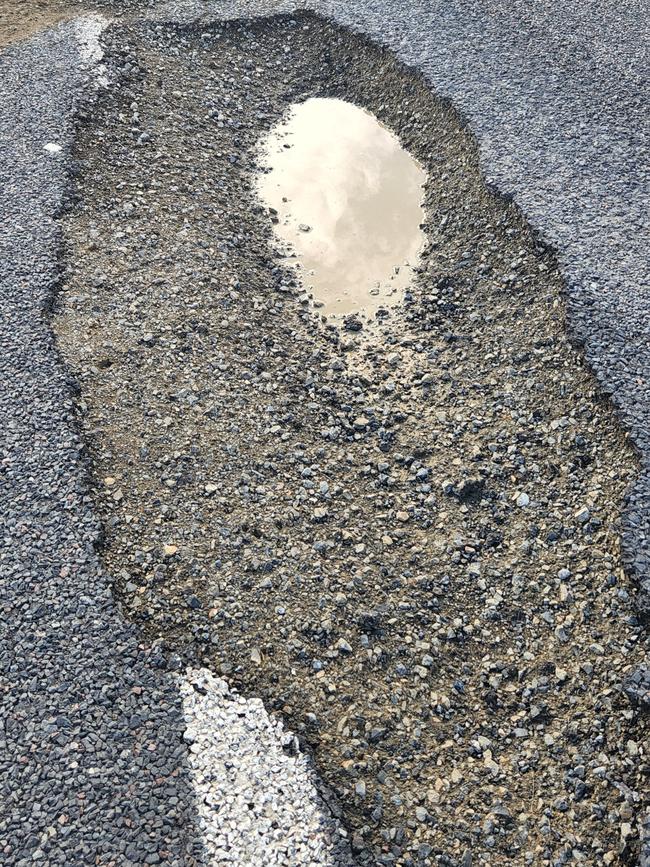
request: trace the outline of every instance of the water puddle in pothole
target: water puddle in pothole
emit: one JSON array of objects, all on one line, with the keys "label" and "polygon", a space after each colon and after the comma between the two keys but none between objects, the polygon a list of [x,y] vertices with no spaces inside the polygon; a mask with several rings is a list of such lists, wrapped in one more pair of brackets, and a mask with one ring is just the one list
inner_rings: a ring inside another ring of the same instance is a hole
[{"label": "water puddle in pothole", "polygon": [[345,101],[328,98],[311,98],[292,107],[289,118],[272,129],[264,143],[264,167],[270,170],[260,175],[258,187],[263,202],[277,213],[276,236],[293,253],[302,283],[321,313],[338,319],[354,312],[370,318],[380,309],[400,303],[405,288],[411,283],[424,238],[420,225],[423,221],[422,198],[426,174],[417,161],[400,145],[398,138],[367,111]]}]

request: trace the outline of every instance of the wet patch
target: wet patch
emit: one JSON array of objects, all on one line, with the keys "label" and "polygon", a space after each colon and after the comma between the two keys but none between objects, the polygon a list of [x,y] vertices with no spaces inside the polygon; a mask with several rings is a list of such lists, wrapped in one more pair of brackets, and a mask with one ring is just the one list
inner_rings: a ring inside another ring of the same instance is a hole
[{"label": "wet patch", "polygon": [[[61,349],[80,385],[79,414],[94,464],[96,502],[106,530],[105,558],[125,609],[150,637],[160,637],[283,715],[314,752],[319,772],[343,803],[357,857],[366,864],[457,863],[471,858],[514,865],[558,861],[574,850],[595,866],[636,855],[639,840],[629,820],[641,797],[640,728],[620,686],[643,656],[619,550],[618,519],[623,493],[637,469],[630,449],[578,353],[566,338],[557,262],[530,232],[516,210],[484,188],[475,143],[453,112],[384,51],[311,17],[250,25],[131,32],[128,53],[114,46],[115,65],[127,72],[78,142],[79,205],[65,220],[68,269],[56,326]],[[275,227],[257,195],[260,142],[293,105],[313,97],[345,99],[377,116],[426,169],[424,243],[414,280],[367,340],[301,304],[306,289],[276,249]]]},{"label": "wet patch", "polygon": [[289,117],[273,130],[263,143],[265,154],[263,164],[268,171],[259,179],[259,193],[277,219],[275,227],[278,237],[297,255],[300,268],[299,279],[321,313],[338,318],[352,313],[372,318],[378,310],[399,303],[413,278],[412,265],[416,264],[425,239],[420,228],[424,215],[421,204],[425,175],[421,167],[402,147],[396,136],[366,111],[340,99],[311,98],[291,109]]}]

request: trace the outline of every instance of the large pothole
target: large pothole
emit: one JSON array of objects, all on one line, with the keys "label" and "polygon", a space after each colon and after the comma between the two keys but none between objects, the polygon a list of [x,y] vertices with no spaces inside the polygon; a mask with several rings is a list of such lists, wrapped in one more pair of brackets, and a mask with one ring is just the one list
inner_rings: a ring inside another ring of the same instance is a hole
[{"label": "large pothole", "polygon": [[[621,696],[621,680],[640,660],[630,598],[619,558],[617,523],[623,493],[636,470],[633,457],[584,364],[565,336],[557,262],[533,238],[516,210],[484,188],[474,142],[454,113],[387,53],[314,17],[192,30],[160,27],[132,31],[125,57],[113,48],[123,75],[78,137],[79,203],[65,220],[67,276],[55,325],[61,349],[80,386],[79,413],[92,456],[96,501],[106,529],[104,557],[126,611],[152,637],[160,636],[282,714],[313,750],[319,771],[343,802],[359,859],[367,863],[480,864],[622,863],[636,851],[640,763],[634,716]],[[339,97],[367,109],[394,131],[427,171],[425,245],[416,281],[372,331],[341,328],[300,303],[304,289],[274,248],[271,216],[256,196],[260,140],[293,104],[312,97]]]}]

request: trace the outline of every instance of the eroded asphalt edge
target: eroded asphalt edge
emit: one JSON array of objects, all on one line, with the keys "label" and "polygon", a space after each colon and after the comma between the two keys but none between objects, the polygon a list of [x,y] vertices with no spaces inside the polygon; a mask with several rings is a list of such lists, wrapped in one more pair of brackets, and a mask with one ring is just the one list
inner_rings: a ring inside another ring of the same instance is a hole
[{"label": "eroded asphalt edge", "polygon": [[193,856],[187,829],[194,826],[192,791],[187,766],[180,696],[162,653],[139,646],[136,632],[122,621],[95,552],[99,529],[86,493],[82,445],[75,430],[69,384],[57,357],[46,311],[57,279],[58,234],[55,219],[65,200],[74,102],[89,82],[93,61],[75,23],[51,30],[0,55],[3,109],[0,116],[0,162],[3,184],[0,190],[0,428],[2,432],[0,522],[2,530],[0,655],[3,677],[0,779],[3,805],[0,833],[1,861],[18,865],[41,861],[49,864],[158,863],[163,852],[171,865],[187,864]]}]

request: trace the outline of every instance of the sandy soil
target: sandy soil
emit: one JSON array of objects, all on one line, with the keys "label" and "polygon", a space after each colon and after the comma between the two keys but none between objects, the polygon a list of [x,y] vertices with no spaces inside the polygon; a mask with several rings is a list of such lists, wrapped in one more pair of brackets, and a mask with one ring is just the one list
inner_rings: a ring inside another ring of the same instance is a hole
[{"label": "sandy soil", "polygon": [[58,0],[41,0],[41,2],[25,2],[25,0],[4,0],[0,5],[0,50],[13,43],[29,37],[38,31],[67,19],[83,8],[82,4],[75,4]]}]

